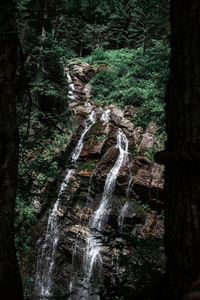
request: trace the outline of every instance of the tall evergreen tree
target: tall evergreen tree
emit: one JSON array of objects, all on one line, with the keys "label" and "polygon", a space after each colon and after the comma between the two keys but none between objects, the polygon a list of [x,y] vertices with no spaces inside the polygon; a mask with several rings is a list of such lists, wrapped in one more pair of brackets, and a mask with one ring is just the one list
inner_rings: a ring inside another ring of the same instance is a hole
[{"label": "tall evergreen tree", "polygon": [[0,26],[1,30],[0,35],[1,50],[0,55],[0,71],[1,75],[0,80],[0,154],[0,237],[0,299],[14,299],[19,300],[23,299],[22,292],[21,280],[18,267],[14,241],[14,212],[17,183],[18,151],[18,138],[16,114],[15,76],[17,55],[17,40],[15,16],[13,4],[13,0],[4,0],[1,4],[1,9],[2,16],[0,20]]},{"label": "tall evergreen tree", "polygon": [[200,39],[200,2],[197,0],[190,2],[186,0],[171,1],[171,74],[166,101],[167,105],[166,109],[167,115],[167,130],[168,140],[166,146],[166,151],[162,152],[157,155],[157,160],[166,165],[165,178],[166,209],[165,212],[165,246],[167,258],[167,279],[169,295],[168,299],[178,300],[187,290],[193,281],[200,277],[200,261],[199,257],[200,241],[200,156],[200,139],[199,135],[200,131],[200,91],[199,87],[200,69],[200,57],[199,53]]}]

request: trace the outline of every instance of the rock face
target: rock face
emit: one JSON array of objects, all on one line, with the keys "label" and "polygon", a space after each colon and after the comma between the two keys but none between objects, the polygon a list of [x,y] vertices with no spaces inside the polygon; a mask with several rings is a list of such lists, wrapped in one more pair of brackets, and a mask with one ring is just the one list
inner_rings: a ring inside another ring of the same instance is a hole
[{"label": "rock face", "polygon": [[[95,110],[96,121],[85,136],[83,146],[77,163],[75,172],[66,190],[63,194],[58,212],[59,220],[59,229],[60,235],[55,260],[55,265],[53,273],[53,280],[55,285],[68,292],[72,291],[72,286],[76,280],[80,282],[83,259],[88,232],[88,223],[101,200],[107,175],[113,166],[119,154],[116,144],[117,134],[119,128],[123,131],[129,141],[128,158],[125,164],[120,168],[110,205],[110,211],[105,230],[101,252],[103,264],[102,275],[103,281],[108,280],[114,287],[117,275],[118,281],[123,281],[124,276],[129,277],[128,267],[114,263],[120,260],[121,256],[133,257],[134,247],[129,245],[121,232],[128,234],[133,238],[136,234],[140,234],[145,238],[150,235],[160,238],[163,234],[163,222],[158,213],[162,210],[163,171],[157,164],[152,162],[146,157],[146,153],[150,151],[156,141],[154,135],[157,129],[156,125],[151,123],[144,133],[141,128],[135,128],[132,121],[136,110],[133,106],[126,106],[124,110],[117,108],[114,104],[103,106],[91,101],[91,88],[89,81],[103,66],[96,68],[87,64],[74,62],[71,76],[75,87],[74,99],[71,103],[71,108],[74,113],[74,135],[66,151],[66,157],[70,157],[74,148],[77,144],[84,129],[88,115]],[[74,294],[71,299],[81,299]],[[117,299],[127,299],[122,297]]]}]

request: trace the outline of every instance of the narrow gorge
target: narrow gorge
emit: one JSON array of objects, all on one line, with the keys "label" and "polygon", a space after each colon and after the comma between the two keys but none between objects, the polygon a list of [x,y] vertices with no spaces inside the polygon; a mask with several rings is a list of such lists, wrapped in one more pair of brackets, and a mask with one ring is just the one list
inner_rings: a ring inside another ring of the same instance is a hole
[{"label": "narrow gorge", "polygon": [[[163,191],[163,169],[147,157],[147,153],[151,152],[155,142],[162,145],[155,135],[159,127],[151,121],[145,131],[140,127],[134,127],[133,122],[136,108],[129,105],[122,109],[113,104],[100,104],[92,98],[90,81],[100,69],[108,67],[105,65],[93,66],[86,63],[74,62],[64,70],[69,88],[68,96],[73,114],[73,128],[69,144],[64,152],[63,158],[66,162],[63,171],[63,179],[61,183],[54,181],[49,188],[58,190],[58,195],[50,208],[44,211],[37,225],[38,235],[35,242],[35,262],[28,271],[31,278],[32,298],[37,299],[53,299],[58,294],[63,299],[77,300],[82,299],[89,300],[112,299],[129,299],[142,278],[141,269],[144,265],[148,266],[146,282],[148,282],[148,274],[156,265],[160,275],[163,268],[164,255],[162,243],[163,235],[163,219],[162,215],[163,205],[162,195]],[[140,252],[140,243],[146,244],[148,256],[143,258],[144,253]]]}]

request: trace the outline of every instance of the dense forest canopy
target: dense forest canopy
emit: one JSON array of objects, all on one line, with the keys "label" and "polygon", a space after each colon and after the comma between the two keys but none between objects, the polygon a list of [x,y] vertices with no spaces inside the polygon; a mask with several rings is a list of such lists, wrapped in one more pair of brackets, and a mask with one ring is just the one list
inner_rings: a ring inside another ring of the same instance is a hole
[{"label": "dense forest canopy", "polygon": [[[194,227],[198,229],[198,220],[196,210],[198,192],[186,197],[187,190],[176,189],[177,181],[173,181],[173,170],[168,164],[168,157],[176,163],[176,177],[185,182],[192,169],[187,166],[187,174],[182,168],[182,158],[189,166],[187,151],[193,152],[188,157],[196,158],[196,130],[191,141],[186,127],[190,122],[190,115],[185,113],[186,123],[175,113],[173,103],[177,103],[176,111],[183,113],[182,105],[176,95],[182,96],[187,79],[179,84],[174,84],[176,75],[181,77],[178,71],[187,69],[187,62],[182,65],[178,59],[175,38],[179,41],[179,47],[183,47],[183,42],[179,40],[180,24],[176,32],[175,12],[181,17],[177,6],[172,4],[172,41],[171,80],[165,102],[166,88],[169,76],[170,40],[170,4],[168,0],[17,0],[15,8],[11,9],[13,2],[9,0],[3,11],[2,41],[4,45],[2,87],[9,76],[10,92],[2,88],[3,99],[7,99],[11,105],[7,107],[2,100],[2,116],[5,120],[10,115],[15,116],[10,120],[14,127],[1,123],[3,140],[12,140],[12,147],[1,147],[8,156],[7,162],[13,161],[13,169],[7,165],[8,175],[3,172],[2,178],[11,176],[13,170],[13,187],[10,193],[4,192],[10,187],[7,181],[1,192],[3,201],[10,203],[10,229],[6,231],[2,239],[6,243],[5,235],[10,235],[8,246],[13,263],[13,274],[10,278],[18,293],[17,298],[22,299],[13,241],[14,235],[17,255],[23,284],[24,299],[77,299],[77,295],[89,300],[110,299],[167,299],[166,285],[173,299],[180,299],[190,284],[198,276],[198,260],[195,252],[187,243],[187,239],[193,241],[189,233],[192,227],[188,216],[192,214],[194,221]],[[163,150],[166,139],[166,124],[165,105],[167,101],[167,150],[179,154],[169,156],[169,152],[159,152],[155,161],[166,165],[166,177],[167,205],[163,201],[163,170],[155,163],[154,156],[156,152]],[[186,143],[174,145],[174,139],[181,140],[181,126],[188,135]],[[190,17],[196,21],[194,14],[187,14],[191,7],[184,4],[184,18],[190,25]],[[183,243],[180,235],[185,214],[188,227]],[[187,100],[194,97],[194,103],[198,93],[188,93],[184,96]],[[185,45],[189,48],[188,32],[183,33]],[[165,250],[163,246],[163,222],[167,231],[165,238]],[[176,135],[170,122],[176,125],[180,133]],[[185,207],[192,207],[187,214],[180,213]],[[192,262],[187,261],[187,252],[195,258]],[[173,268],[173,255],[180,264]],[[171,233],[175,225],[179,229],[173,237]],[[19,150],[18,186],[16,178]],[[181,276],[180,269],[186,270],[188,275]],[[7,276],[0,283],[2,288],[7,280]],[[196,51],[196,42],[194,38],[192,50]],[[188,59],[180,55],[180,60],[184,63]],[[198,111],[198,105],[194,105],[194,116]],[[12,226],[14,209],[15,213],[14,231]],[[2,218],[1,231],[6,228]],[[194,177],[193,184],[194,189],[198,186]],[[174,284],[176,273],[180,281]],[[182,206],[176,201],[184,198]],[[171,243],[175,244],[175,251],[171,250]],[[176,251],[182,251],[181,259]],[[96,250],[95,254],[90,251],[92,247]],[[17,125],[15,115],[15,107],[17,111]],[[195,8],[198,13],[199,8],[197,3]],[[198,68],[194,68],[198,78]],[[100,201],[99,209],[95,201]],[[6,283],[3,293],[8,289]],[[17,126],[19,131],[18,141]]]}]

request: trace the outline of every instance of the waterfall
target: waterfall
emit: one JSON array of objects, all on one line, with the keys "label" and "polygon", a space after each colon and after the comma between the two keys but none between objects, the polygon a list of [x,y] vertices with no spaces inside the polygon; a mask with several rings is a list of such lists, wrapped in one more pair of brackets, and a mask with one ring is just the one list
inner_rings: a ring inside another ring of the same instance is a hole
[{"label": "waterfall", "polygon": [[128,185],[126,191],[126,197],[127,201],[129,198],[131,189],[133,186],[132,181],[133,183],[133,179],[132,176],[129,180]]},{"label": "waterfall", "polygon": [[72,100],[75,100],[75,98],[73,94],[73,93],[75,89],[72,79],[69,73],[67,73],[68,88],[68,98]]},{"label": "waterfall", "polygon": [[104,111],[101,118],[101,121],[108,122],[110,117],[110,109],[108,109]]},{"label": "waterfall", "polygon": [[[76,170],[72,168],[73,169],[67,170],[66,175],[61,185],[58,197],[50,214],[49,214],[45,236],[44,242],[42,244],[40,238],[37,243],[41,245],[38,250],[36,270],[35,291],[35,295],[41,299],[51,296],[51,290],[53,282],[52,274],[55,263],[55,258],[57,247],[59,240],[59,219],[57,214],[61,196],[68,184],[72,175]],[[96,115],[94,110],[89,116],[86,121],[86,125],[84,130],[78,142],[72,155],[72,161],[75,166],[78,159],[82,151],[84,138],[86,134],[90,129],[92,125],[96,122]],[[71,78],[69,74],[67,74],[68,81],[69,85],[69,93],[74,90],[74,86],[72,82]]]},{"label": "waterfall", "polygon": [[129,204],[127,200],[121,209],[119,213],[118,220],[118,225],[120,229],[123,229],[124,223],[124,218],[129,207]]},{"label": "waterfall", "polygon": [[83,141],[85,136],[90,129],[92,125],[96,122],[96,115],[94,111],[92,111],[92,112],[89,116],[86,122],[86,126],[77,145],[77,146],[74,151],[72,155],[72,161],[75,163],[80,155],[81,152],[83,147]]},{"label": "waterfall", "polygon": [[85,104],[83,105],[90,107],[91,105],[91,103],[89,102],[85,102]]},{"label": "waterfall", "polygon": [[126,201],[124,205],[122,207],[119,212],[118,221],[118,225],[121,230],[123,229],[124,223],[124,218],[128,209],[129,209],[129,203],[128,199],[129,201],[130,192],[132,185],[132,181],[133,181],[132,177],[131,177],[128,183],[128,185],[126,191]]},{"label": "waterfall", "polygon": [[126,162],[128,154],[128,141],[124,133],[119,128],[118,132],[116,149],[117,147],[119,150],[119,155],[115,163],[115,164],[108,174],[106,180],[102,199],[101,203],[99,207],[95,212],[94,217],[91,223],[91,228],[94,228],[100,231],[102,230],[108,215],[109,205],[109,201],[112,195],[113,191],[115,187],[116,180],[119,172],[124,163]]},{"label": "waterfall", "polygon": [[[75,240],[75,241],[72,253],[72,266],[74,266],[75,262],[75,258],[77,250],[79,235],[80,234],[78,234]],[[71,277],[71,279],[69,285],[69,290],[70,294],[72,293],[74,281],[74,276],[72,272]],[[68,298],[71,299],[71,298],[72,297]]]},{"label": "waterfall", "polygon": [[[121,168],[126,162],[128,154],[128,140],[120,128],[118,131],[116,148],[120,149],[119,150],[119,155],[114,165],[108,174],[105,183],[102,199],[100,204],[97,210],[95,211],[94,216],[90,221],[89,226],[90,230],[86,242],[86,253],[83,260],[83,269],[85,277],[81,284],[83,287],[81,290],[81,295],[82,299],[93,299],[98,300],[99,298],[98,294],[91,296],[90,293],[90,281],[94,270],[94,266],[98,264],[101,269],[103,262],[101,256],[101,249],[102,245],[101,240],[102,237],[101,232],[103,230],[108,217],[109,213],[110,200],[115,187],[117,177]],[[93,290],[92,293],[94,294],[98,291]]]},{"label": "waterfall", "polygon": [[52,274],[55,262],[55,258],[56,250],[59,239],[58,214],[57,213],[59,204],[62,193],[66,187],[74,170],[72,169],[67,171],[65,178],[62,183],[58,197],[50,214],[48,218],[47,226],[46,231],[44,243],[39,247],[37,260],[36,275],[35,290],[37,296],[38,294],[41,298],[50,296],[50,292],[52,284]]}]

